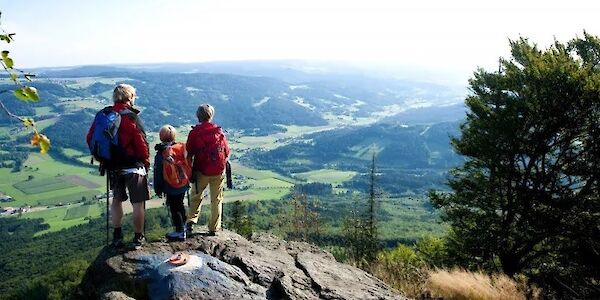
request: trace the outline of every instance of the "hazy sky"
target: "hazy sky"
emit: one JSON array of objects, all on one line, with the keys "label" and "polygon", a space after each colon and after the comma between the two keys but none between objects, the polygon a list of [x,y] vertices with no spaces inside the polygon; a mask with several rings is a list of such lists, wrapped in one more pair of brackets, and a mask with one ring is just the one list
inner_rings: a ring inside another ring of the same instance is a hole
[{"label": "hazy sky", "polygon": [[223,60],[270,59],[317,59],[373,63],[389,66],[403,65],[420,66],[449,71],[473,71],[477,66],[495,68],[499,56],[508,56],[508,39],[515,39],[521,36],[528,37],[545,48],[556,38],[563,42],[583,33],[584,29],[593,34],[600,35],[600,1],[544,1],[512,0],[498,1],[424,0],[412,1],[398,0],[394,1],[304,0],[295,1],[275,0],[262,1],[242,0],[183,1],[82,1],[0,0],[2,13],[2,28],[17,33],[16,40],[9,48],[19,67],[64,66],[91,64],[168,62],[195,62]]}]

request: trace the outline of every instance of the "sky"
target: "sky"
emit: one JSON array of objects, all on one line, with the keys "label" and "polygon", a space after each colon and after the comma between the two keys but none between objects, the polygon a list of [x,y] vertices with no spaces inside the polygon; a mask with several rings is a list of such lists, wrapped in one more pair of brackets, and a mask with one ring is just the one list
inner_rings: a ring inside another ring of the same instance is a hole
[{"label": "sky", "polygon": [[86,1],[64,0],[45,1],[39,0],[18,1],[14,0],[0,0],[2,28],[8,32],[16,32],[15,42],[3,47],[11,52],[18,68],[37,67],[139,63],[293,59],[334,61],[391,68],[418,67],[463,74],[474,71],[477,67],[496,68],[500,57],[509,57],[508,40],[526,37],[545,49],[555,40],[565,42],[577,36],[583,36],[583,30],[595,35],[600,35],[600,1],[584,0],[559,1],[515,0],[493,1],[444,0],[394,1],[372,0],[359,1],[345,0],[306,0],[294,1],[280,0],[142,1],[90,0]]}]

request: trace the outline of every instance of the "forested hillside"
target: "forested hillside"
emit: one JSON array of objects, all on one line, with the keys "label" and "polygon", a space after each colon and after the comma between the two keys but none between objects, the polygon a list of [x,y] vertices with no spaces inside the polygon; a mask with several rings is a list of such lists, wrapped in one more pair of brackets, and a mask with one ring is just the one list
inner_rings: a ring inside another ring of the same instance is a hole
[{"label": "forested hillside", "polygon": [[[256,150],[243,157],[244,162],[261,168],[272,169],[288,175],[322,169],[331,169],[350,170],[365,174],[373,154],[376,155],[378,173],[382,173],[379,182],[387,192],[400,193],[409,191],[422,192],[434,187],[441,188],[448,169],[461,163],[462,158],[454,153],[449,146],[450,137],[458,135],[458,122],[429,125],[419,125],[411,126],[395,123],[382,123],[361,127],[351,127],[305,135],[302,139],[269,151]],[[359,175],[355,180],[345,185],[354,188],[364,187],[365,180]]]}]

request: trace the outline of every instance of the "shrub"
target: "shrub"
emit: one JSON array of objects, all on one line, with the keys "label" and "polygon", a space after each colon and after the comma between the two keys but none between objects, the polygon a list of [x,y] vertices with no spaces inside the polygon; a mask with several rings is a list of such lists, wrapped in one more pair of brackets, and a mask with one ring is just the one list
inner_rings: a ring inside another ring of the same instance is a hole
[{"label": "shrub", "polygon": [[454,299],[459,300],[465,299],[484,300],[492,299],[497,300],[519,300],[529,298],[538,299],[537,292],[526,297],[521,285],[506,275],[502,274],[489,275],[479,272],[470,272],[460,269],[454,269],[450,271],[441,269],[430,271],[426,285],[433,295],[450,300]]}]

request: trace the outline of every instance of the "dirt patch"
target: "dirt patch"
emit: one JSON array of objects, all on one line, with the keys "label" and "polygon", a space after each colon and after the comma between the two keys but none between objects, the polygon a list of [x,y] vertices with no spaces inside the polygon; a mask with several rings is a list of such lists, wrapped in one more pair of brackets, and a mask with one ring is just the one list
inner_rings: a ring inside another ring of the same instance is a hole
[{"label": "dirt patch", "polygon": [[66,181],[75,184],[91,189],[101,187],[97,183],[87,180],[76,175],[71,175],[67,176],[62,176],[61,178]]}]

